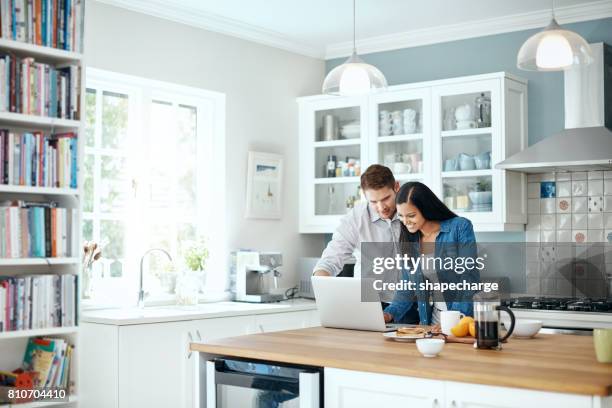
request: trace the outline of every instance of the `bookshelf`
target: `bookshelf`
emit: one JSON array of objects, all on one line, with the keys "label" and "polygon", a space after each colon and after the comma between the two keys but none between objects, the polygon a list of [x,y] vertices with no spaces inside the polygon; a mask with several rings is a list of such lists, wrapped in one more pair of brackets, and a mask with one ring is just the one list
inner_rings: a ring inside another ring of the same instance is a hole
[{"label": "bookshelf", "polygon": [[[0,103],[0,129],[7,129],[14,133],[33,132],[41,132],[45,135],[72,132],[77,134],[75,151],[77,175],[76,186],[48,187],[46,183],[33,186],[13,183],[5,184],[5,180],[0,179],[0,202],[19,200],[44,204],[57,203],[58,207],[74,209],[77,215],[71,222],[72,227],[66,230],[70,237],[71,252],[53,257],[0,257],[0,276],[19,278],[29,275],[75,275],[76,279],[74,324],[66,327],[54,327],[0,332],[0,370],[11,370],[21,365],[26,346],[29,338],[39,336],[61,338],[74,345],[71,363],[71,394],[67,402],[37,401],[15,405],[0,402],[0,408],[19,406],[25,408],[60,406],[65,407],[78,407],[79,379],[79,362],[80,354],[78,318],[80,314],[80,263],[81,223],[82,167],[85,119],[85,70],[83,53],[71,51],[75,49],[82,50],[82,42],[84,26],[83,20],[85,0],[71,0],[74,7],[80,9],[80,22],[76,19],[71,40],[79,46],[66,50],[8,38],[5,31],[0,30],[0,56],[9,55],[13,58],[33,58],[34,63],[47,65],[54,69],[61,70],[70,65],[79,66],[78,77],[80,88],[71,98],[79,112],[78,120],[64,114],[62,118],[41,115],[27,114],[14,111],[3,110]],[[52,88],[47,88],[47,94],[37,89],[35,95],[47,95],[47,102]],[[46,28],[50,34],[56,29],[54,25]],[[49,110],[49,102],[41,111]],[[74,73],[70,71],[70,77],[74,80]],[[37,32],[45,32],[44,28]],[[80,40],[74,40],[78,36]]]}]

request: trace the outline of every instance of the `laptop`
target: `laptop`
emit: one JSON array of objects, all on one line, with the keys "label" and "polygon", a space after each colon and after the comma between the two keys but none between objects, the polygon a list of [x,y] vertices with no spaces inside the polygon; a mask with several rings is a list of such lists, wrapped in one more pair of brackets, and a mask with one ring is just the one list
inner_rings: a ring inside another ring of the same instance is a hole
[{"label": "laptop", "polygon": [[[402,326],[412,326],[405,324],[385,324],[381,302],[362,302],[362,279],[343,277],[328,277],[312,276],[312,285],[322,327],[384,332],[394,330]],[[374,291],[371,285],[363,285],[367,287]]]}]

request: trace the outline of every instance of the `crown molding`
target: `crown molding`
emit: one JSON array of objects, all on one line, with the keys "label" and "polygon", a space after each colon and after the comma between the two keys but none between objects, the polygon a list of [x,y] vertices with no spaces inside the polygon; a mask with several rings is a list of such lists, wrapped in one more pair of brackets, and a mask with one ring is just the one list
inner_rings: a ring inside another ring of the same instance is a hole
[{"label": "crown molding", "polygon": [[[357,41],[357,48],[360,55],[378,52],[460,40],[504,33],[545,27],[550,22],[551,14],[550,9],[531,12],[455,24],[439,26],[368,38]],[[555,8],[555,17],[560,24],[564,24],[612,17],[612,0],[601,0],[593,2],[571,6]],[[326,49],[325,59],[330,59],[349,56],[354,48],[351,41],[329,45]]]},{"label": "crown molding", "polygon": [[200,28],[276,48],[314,58],[323,59],[324,55],[324,50],[317,47],[301,44],[291,40],[279,33],[242,22],[192,8],[157,0],[95,0],[99,2],[164,19]]},{"label": "crown molding", "polygon": [[[330,45],[323,49],[295,42],[282,34],[256,26],[203,11],[174,4],[161,0],[95,0],[102,3],[231,36],[314,58],[329,59],[349,56],[353,48],[350,41]],[[365,54],[426,45],[544,27],[550,22],[550,9],[500,17],[439,26],[357,40],[357,49],[361,55]],[[599,0],[583,4],[556,8],[555,15],[560,24],[564,24],[612,17],[612,0]]]}]

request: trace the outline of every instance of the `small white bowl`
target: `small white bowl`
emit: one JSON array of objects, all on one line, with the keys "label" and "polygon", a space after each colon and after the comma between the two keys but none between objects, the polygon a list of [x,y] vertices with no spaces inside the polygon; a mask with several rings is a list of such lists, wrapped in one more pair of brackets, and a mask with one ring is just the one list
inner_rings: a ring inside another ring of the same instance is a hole
[{"label": "small white bowl", "polygon": [[425,357],[436,357],[442,350],[444,346],[445,342],[443,339],[417,339],[416,344],[417,348],[421,354]]},{"label": "small white bowl", "polygon": [[[530,338],[534,336],[538,333],[542,326],[542,321],[537,320],[525,319],[516,319],[514,328],[512,336],[519,338]],[[510,325],[509,320],[504,326],[508,328]]]}]

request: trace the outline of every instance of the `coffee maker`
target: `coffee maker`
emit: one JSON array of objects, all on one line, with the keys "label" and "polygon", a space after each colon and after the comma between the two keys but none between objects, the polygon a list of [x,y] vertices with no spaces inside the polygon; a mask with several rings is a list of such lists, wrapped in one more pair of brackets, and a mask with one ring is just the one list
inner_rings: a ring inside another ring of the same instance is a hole
[{"label": "coffee maker", "polygon": [[282,265],[282,254],[277,252],[250,252],[240,251],[236,253],[236,301],[259,303],[277,302],[284,299],[284,295],[271,293],[271,289],[278,289],[278,278],[282,274],[276,269]]}]

